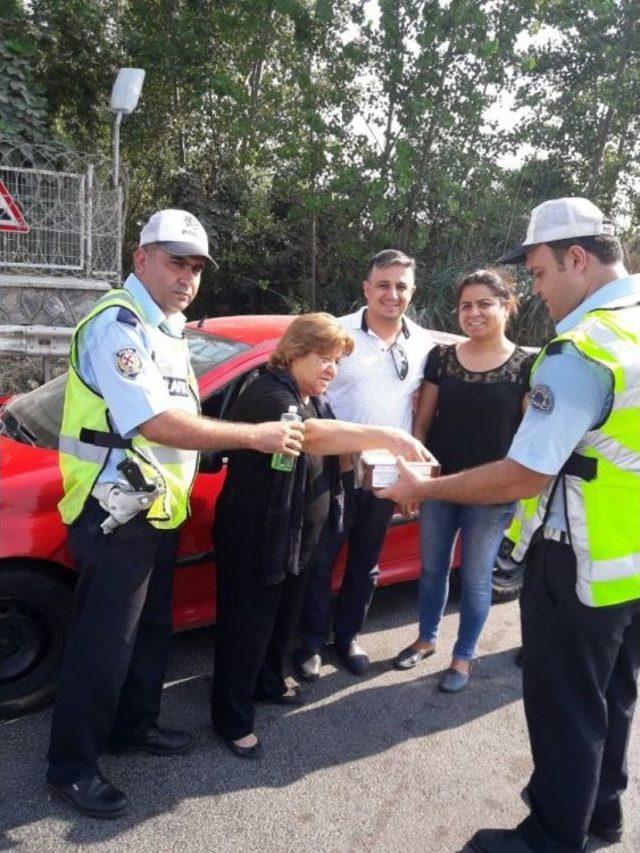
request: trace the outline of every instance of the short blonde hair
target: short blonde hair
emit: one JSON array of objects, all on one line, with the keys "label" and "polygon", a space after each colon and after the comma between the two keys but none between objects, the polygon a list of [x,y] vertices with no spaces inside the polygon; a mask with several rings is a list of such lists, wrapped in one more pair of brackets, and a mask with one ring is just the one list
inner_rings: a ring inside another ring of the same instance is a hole
[{"label": "short blonde hair", "polygon": [[283,334],[269,360],[269,364],[274,367],[288,368],[296,359],[304,357],[313,352],[328,356],[340,347],[343,356],[351,354],[354,347],[354,341],[333,315],[323,312],[302,314],[294,320]]}]

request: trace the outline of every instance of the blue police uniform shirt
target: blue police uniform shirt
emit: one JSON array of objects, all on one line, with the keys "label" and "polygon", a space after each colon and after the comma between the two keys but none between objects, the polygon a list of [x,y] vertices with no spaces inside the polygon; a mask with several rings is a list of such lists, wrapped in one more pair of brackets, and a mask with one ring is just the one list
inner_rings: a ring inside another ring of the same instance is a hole
[{"label": "blue police uniform shirt", "polygon": [[[107,403],[115,430],[127,439],[137,435],[139,425],[159,414],[175,407],[168,392],[166,384],[152,356],[152,347],[146,330],[129,310],[114,307],[105,310],[85,325],[78,338],[78,372],[87,385],[102,396]],[[130,274],[123,286],[133,297],[144,315],[144,319],[151,327],[160,327],[176,337],[182,335],[186,318],[180,313],[167,317],[152,298],[144,285],[135,275]],[[98,482],[113,482],[124,479],[115,467],[124,457],[124,450],[112,449],[108,462],[98,478]],[[123,357],[135,365],[135,370],[123,370]]]},{"label": "blue police uniform shirt", "polygon": [[[534,471],[556,476],[586,432],[594,427],[605,415],[611,404],[613,392],[613,381],[609,372],[599,364],[588,361],[578,354],[573,346],[565,344],[560,353],[544,358],[538,366],[531,392],[531,402],[509,449],[507,457]],[[635,294],[640,300],[640,276],[627,276],[608,283],[596,291],[556,325],[557,334],[561,334],[574,328],[586,313],[619,298]],[[554,496],[547,520],[548,525],[559,530],[567,530],[562,495],[559,488]]]}]

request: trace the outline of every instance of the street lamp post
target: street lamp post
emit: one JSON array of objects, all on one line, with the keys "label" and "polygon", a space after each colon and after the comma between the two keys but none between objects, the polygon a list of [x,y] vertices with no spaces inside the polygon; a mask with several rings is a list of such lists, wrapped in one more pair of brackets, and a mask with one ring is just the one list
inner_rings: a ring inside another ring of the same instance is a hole
[{"label": "street lamp post", "polygon": [[121,68],[118,73],[112,89],[110,107],[115,116],[113,131],[113,165],[112,182],[116,195],[116,202],[118,211],[117,222],[117,257],[118,277],[121,277],[122,268],[123,214],[122,191],[119,180],[120,152],[120,127],[123,116],[128,115],[134,111],[137,106],[145,75],[144,69],[130,68]]},{"label": "street lamp post", "polygon": [[118,73],[111,92],[111,110],[115,115],[113,133],[113,185],[116,189],[119,184],[119,161],[120,127],[123,116],[132,113],[137,106],[145,75],[145,70],[136,68],[121,68]]}]

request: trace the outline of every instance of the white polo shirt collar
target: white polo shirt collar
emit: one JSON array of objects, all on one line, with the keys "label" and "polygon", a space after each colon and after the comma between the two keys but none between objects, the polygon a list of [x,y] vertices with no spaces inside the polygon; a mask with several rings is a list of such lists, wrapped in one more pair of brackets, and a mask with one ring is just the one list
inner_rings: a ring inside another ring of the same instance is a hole
[{"label": "white polo shirt collar", "polygon": [[[359,328],[364,332],[373,336],[379,339],[379,336],[374,331],[369,328],[366,317],[367,307],[363,306],[360,310],[354,317],[353,328]],[[397,337],[401,334],[407,339],[410,337],[411,332],[404,316],[401,317],[401,330]],[[358,314],[360,315],[359,322],[358,321]]]}]

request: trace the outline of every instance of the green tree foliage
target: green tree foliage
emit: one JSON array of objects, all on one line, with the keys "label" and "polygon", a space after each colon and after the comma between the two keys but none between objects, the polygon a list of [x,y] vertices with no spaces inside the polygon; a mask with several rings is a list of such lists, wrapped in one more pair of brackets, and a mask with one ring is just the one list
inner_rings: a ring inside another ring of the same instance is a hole
[{"label": "green tree foliage", "polygon": [[[417,312],[426,323],[453,330],[451,285],[461,271],[485,264],[521,237],[530,207],[548,197],[584,193],[636,226],[640,217],[637,189],[639,64],[638,3],[633,0],[223,0],[31,0],[26,12],[12,0],[21,25],[0,44],[0,58],[21,74],[14,97],[0,88],[0,116],[26,114],[82,149],[109,153],[111,117],[107,107],[110,86],[118,66],[142,67],[147,72],[140,107],[122,124],[122,159],[130,173],[126,241],[131,250],[142,221],[158,206],[184,206],[204,222],[222,269],[209,274],[193,312],[298,311],[313,305],[342,313],[358,303],[364,260],[382,247],[399,246],[419,260]],[[538,305],[530,299],[524,302],[516,337],[540,341],[550,330]],[[32,78],[20,58],[37,47]]]},{"label": "green tree foliage", "polygon": [[521,138],[555,161],[575,185],[582,187],[589,197],[609,210],[617,208],[629,213],[630,187],[640,174],[637,166],[640,148],[640,5],[636,0],[555,0],[538,4],[536,25],[552,29],[553,36],[540,44],[533,43],[522,56],[522,74],[517,103],[530,108],[530,118],[520,129]]},{"label": "green tree foliage", "polygon": [[105,111],[107,95],[117,67],[117,48],[114,41],[116,16],[119,5],[118,0],[30,0],[31,20],[37,48],[35,72],[42,86],[46,88],[52,127],[58,135],[82,150],[107,147],[109,139]]},{"label": "green tree foliage", "polygon": [[47,104],[43,96],[44,90],[33,78],[31,67],[35,51],[35,45],[22,4],[19,0],[5,0],[0,18],[0,136],[7,145],[44,142],[48,139]]}]

